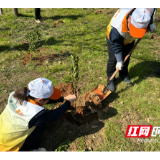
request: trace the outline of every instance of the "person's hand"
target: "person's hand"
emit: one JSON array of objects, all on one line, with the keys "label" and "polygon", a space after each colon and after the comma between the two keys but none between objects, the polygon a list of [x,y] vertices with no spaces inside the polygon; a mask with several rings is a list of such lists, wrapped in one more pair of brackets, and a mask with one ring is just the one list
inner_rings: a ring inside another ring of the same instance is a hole
[{"label": "person's hand", "polygon": [[122,60],[121,62],[117,62],[116,67],[116,69],[122,70],[123,64]]},{"label": "person's hand", "polygon": [[156,31],[156,26],[153,24],[151,24],[150,27],[150,32],[152,33]]},{"label": "person's hand", "polygon": [[71,95],[73,94],[69,94],[68,96],[64,97],[64,99],[70,101],[71,102],[75,101],[77,97],[76,96],[75,94]]}]

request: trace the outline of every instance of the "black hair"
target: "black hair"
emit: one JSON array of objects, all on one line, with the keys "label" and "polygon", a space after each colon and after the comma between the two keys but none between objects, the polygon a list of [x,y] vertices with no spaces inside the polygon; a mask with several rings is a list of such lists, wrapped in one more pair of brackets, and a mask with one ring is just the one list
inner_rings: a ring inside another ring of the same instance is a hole
[{"label": "black hair", "polygon": [[[12,96],[18,100],[16,101],[22,105],[24,101],[27,101],[27,97],[33,100],[37,99],[36,98],[29,95],[27,96],[26,97],[27,89],[28,91],[27,87],[21,87],[23,88],[18,88],[16,89],[14,95]],[[50,98],[46,98],[44,99],[42,100],[44,101],[48,99]]]}]

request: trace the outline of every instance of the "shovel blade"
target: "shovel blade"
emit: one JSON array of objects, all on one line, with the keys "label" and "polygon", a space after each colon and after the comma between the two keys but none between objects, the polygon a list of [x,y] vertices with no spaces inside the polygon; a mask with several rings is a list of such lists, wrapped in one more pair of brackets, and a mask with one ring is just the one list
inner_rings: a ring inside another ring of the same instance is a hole
[{"label": "shovel blade", "polygon": [[96,93],[97,93],[101,101],[102,101],[112,92],[110,90],[106,89],[105,90],[103,94],[103,91],[105,87],[106,86],[104,86],[100,84],[92,91]]}]

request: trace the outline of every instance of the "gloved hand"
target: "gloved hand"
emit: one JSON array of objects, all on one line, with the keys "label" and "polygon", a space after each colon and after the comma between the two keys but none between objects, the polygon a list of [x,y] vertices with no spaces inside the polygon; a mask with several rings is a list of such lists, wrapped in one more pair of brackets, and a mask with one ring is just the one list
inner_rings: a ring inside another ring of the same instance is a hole
[{"label": "gloved hand", "polygon": [[116,69],[122,70],[123,65],[121,64],[123,64],[122,60],[121,62],[117,62],[116,67]]},{"label": "gloved hand", "polygon": [[150,31],[151,33],[155,32],[156,28],[157,27],[153,24],[151,24],[150,27]]},{"label": "gloved hand", "polygon": [[77,98],[75,94],[71,95],[73,94],[69,94],[68,96],[64,97],[64,99],[69,101],[72,102],[76,100]]}]

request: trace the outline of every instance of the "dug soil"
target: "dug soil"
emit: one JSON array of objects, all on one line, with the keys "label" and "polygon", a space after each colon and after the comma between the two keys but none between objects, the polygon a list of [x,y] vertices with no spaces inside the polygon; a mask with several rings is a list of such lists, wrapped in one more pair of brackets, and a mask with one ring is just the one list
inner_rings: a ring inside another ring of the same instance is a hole
[{"label": "dug soil", "polygon": [[[82,124],[87,124],[98,118],[97,115],[92,113],[97,113],[101,108],[102,110],[102,105],[98,95],[94,92],[87,92],[83,94],[83,95],[79,97],[80,91],[78,88],[76,91],[77,97],[78,97],[76,102],[72,102],[69,110],[64,114],[64,118],[68,121],[72,123],[78,123],[79,125]],[[71,84],[60,84],[56,86],[56,88],[60,89],[62,94],[64,97],[70,94],[73,94],[74,92],[73,85]],[[55,107],[57,108],[61,105],[60,103]]]},{"label": "dug soil", "polygon": [[58,55],[53,53],[50,55],[42,54],[39,56],[36,55],[36,53],[35,53],[36,57],[33,57],[32,54],[28,53],[27,53],[22,56],[24,56],[23,63],[25,65],[26,65],[32,60],[37,61],[37,65],[40,64],[38,65],[42,65],[42,64],[45,60],[48,61],[52,61],[56,59],[57,59]]},{"label": "dug soil", "polygon": [[[113,111],[113,108],[109,106],[109,103],[101,103],[99,97],[96,93],[92,92],[87,92],[80,96],[80,91],[78,88],[76,91],[78,97],[76,101],[71,103],[71,106],[68,111],[64,114],[57,120],[52,123],[48,124],[48,125],[42,139],[41,146],[46,148],[48,152],[49,151],[53,151],[58,148],[62,147],[63,150],[70,151],[74,151],[83,150],[87,151],[102,150],[101,145],[106,143],[105,128],[104,126],[105,120],[110,117],[107,117],[108,112]],[[59,84],[55,87],[61,90],[62,96],[66,96],[74,93],[73,85],[71,84]],[[70,143],[69,144],[65,149],[64,147],[68,144],[62,144],[67,140],[65,139],[69,139]],[[62,103],[58,103],[53,109],[57,108],[62,105]]]}]

